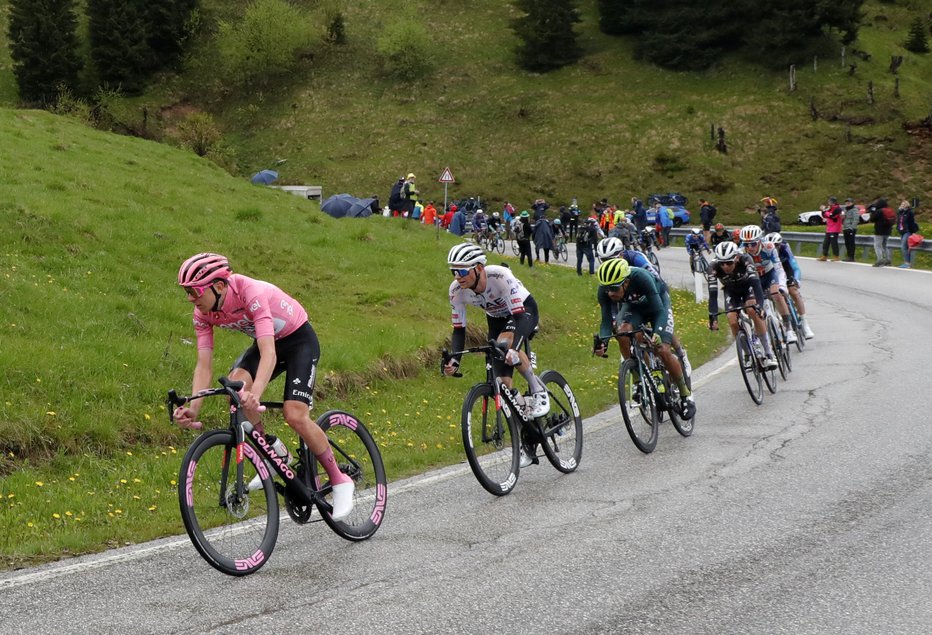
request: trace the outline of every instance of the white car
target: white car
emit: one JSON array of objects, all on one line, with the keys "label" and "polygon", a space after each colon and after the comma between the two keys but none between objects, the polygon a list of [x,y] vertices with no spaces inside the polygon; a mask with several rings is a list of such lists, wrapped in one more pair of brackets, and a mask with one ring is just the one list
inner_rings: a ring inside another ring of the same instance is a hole
[{"label": "white car", "polygon": [[[825,224],[825,221],[820,210],[814,210],[801,213],[798,216],[798,223],[806,225],[820,225]],[[865,206],[860,204],[855,206],[861,211],[859,224],[863,224],[870,221],[870,215],[866,210]]]}]

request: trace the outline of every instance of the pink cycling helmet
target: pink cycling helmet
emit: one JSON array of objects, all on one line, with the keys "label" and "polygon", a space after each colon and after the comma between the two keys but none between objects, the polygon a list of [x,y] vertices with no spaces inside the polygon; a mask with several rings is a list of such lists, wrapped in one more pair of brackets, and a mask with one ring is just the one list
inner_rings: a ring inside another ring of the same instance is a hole
[{"label": "pink cycling helmet", "polygon": [[205,287],[217,280],[227,280],[232,273],[228,260],[225,256],[215,253],[207,252],[195,255],[187,259],[181,266],[178,273],[178,284],[184,287]]}]

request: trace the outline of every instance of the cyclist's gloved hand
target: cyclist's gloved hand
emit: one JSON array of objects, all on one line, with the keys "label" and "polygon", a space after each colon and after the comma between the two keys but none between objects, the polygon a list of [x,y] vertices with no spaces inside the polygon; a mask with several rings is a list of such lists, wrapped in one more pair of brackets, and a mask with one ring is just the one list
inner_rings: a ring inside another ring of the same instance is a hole
[{"label": "cyclist's gloved hand", "polygon": [[662,341],[660,336],[658,333],[654,333],[651,338],[651,342],[653,346],[658,347],[661,345]]},{"label": "cyclist's gloved hand", "polygon": [[192,409],[182,406],[175,409],[173,416],[175,423],[182,428],[194,430],[198,430],[202,428],[202,423],[196,420],[197,416],[198,415],[191,410]]},{"label": "cyclist's gloved hand", "polygon": [[505,363],[511,366],[517,366],[520,362],[520,356],[517,350],[513,349],[509,349],[505,356]]}]

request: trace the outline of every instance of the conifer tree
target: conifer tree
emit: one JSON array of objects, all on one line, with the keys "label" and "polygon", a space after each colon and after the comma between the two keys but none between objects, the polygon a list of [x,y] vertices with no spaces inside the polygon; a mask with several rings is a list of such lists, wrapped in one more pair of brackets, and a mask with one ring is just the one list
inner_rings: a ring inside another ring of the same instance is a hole
[{"label": "conifer tree", "polygon": [[88,0],[87,7],[88,26],[90,38],[90,55],[96,70],[99,83],[103,86],[121,90],[129,94],[138,93],[144,86],[145,70],[149,52],[143,17],[145,0]]},{"label": "conifer tree", "polygon": [[25,103],[45,106],[53,103],[61,87],[76,93],[79,72],[82,66],[78,51],[78,42],[76,34],[77,21],[74,8],[74,0],[10,0],[8,38],[14,73],[20,97]]},{"label": "conifer tree", "polygon": [[640,32],[647,22],[647,18],[641,14],[643,8],[638,0],[598,0],[599,18],[599,27],[602,32],[611,35],[619,35],[636,34]]},{"label": "conifer tree", "polygon": [[928,42],[926,22],[920,17],[916,17],[911,24],[909,34],[904,46],[908,50],[915,53],[926,53],[930,50]]},{"label": "conifer tree", "polygon": [[165,68],[178,69],[190,34],[192,14],[199,9],[199,0],[149,0],[143,5],[144,11],[143,18],[149,54],[146,66],[154,71]]},{"label": "conifer tree", "polygon": [[526,15],[512,20],[512,28],[519,40],[516,52],[518,64],[526,70],[534,72],[547,72],[574,63],[583,54],[578,44],[574,26],[580,19],[576,5],[576,0],[515,0],[514,5]]}]

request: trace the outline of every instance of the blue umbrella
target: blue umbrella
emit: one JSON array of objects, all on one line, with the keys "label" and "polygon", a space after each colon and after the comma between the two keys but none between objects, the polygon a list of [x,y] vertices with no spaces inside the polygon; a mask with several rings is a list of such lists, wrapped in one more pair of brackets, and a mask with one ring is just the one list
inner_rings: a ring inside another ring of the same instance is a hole
[{"label": "blue umbrella", "polygon": [[269,185],[278,179],[278,173],[275,171],[266,169],[259,172],[252,176],[251,183],[255,185]]},{"label": "blue umbrella", "polygon": [[344,193],[331,196],[324,201],[321,205],[321,210],[336,218],[351,217],[367,217],[372,214],[371,205],[374,199],[370,198],[361,199]]}]

